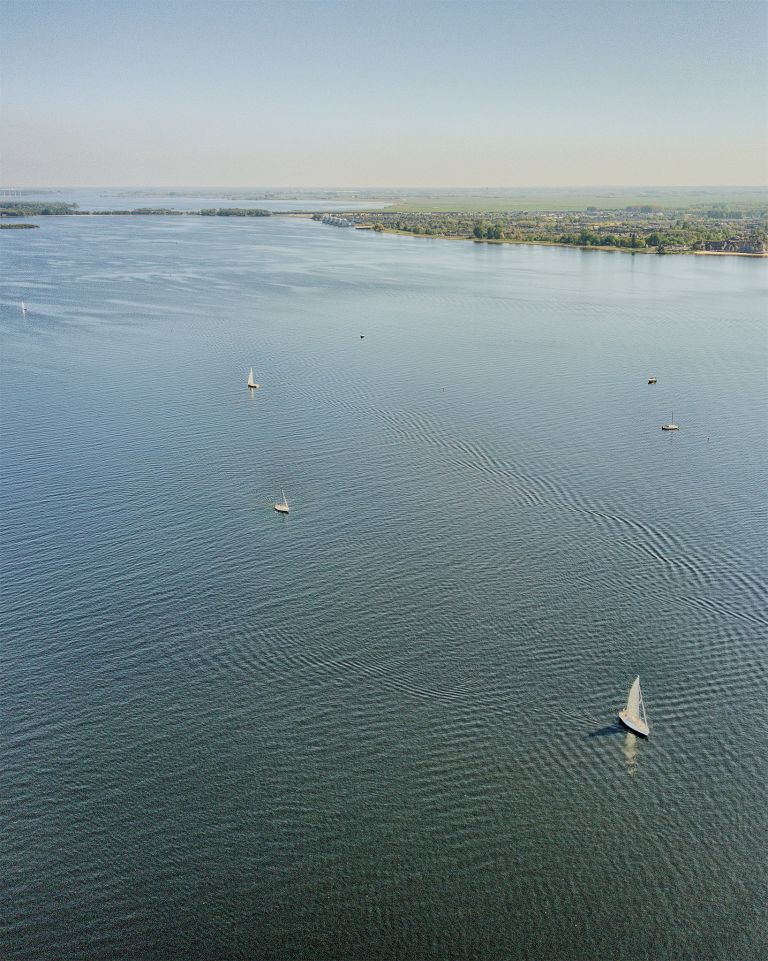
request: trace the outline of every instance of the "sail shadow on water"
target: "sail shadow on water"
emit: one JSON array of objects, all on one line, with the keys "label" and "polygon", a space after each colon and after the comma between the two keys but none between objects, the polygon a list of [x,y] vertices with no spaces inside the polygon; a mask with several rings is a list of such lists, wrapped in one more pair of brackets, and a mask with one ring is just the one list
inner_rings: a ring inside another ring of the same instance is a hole
[{"label": "sail shadow on water", "polygon": [[622,730],[618,722],[612,722],[588,733],[585,737],[592,738],[605,737],[615,735],[621,733]]}]

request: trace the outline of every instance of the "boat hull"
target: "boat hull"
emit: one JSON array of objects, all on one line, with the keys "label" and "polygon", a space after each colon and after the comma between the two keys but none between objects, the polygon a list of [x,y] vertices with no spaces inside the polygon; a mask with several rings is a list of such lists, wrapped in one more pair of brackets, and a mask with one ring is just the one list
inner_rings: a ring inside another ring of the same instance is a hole
[{"label": "boat hull", "polygon": [[279,513],[285,514],[289,514],[289,509],[283,505],[274,505],[274,510]]},{"label": "boat hull", "polygon": [[644,737],[648,737],[650,732],[648,725],[641,720],[641,719],[627,713],[628,712],[624,710],[619,712],[618,718],[622,725],[634,733]]},{"label": "boat hull", "polygon": [[661,429],[664,431],[676,431],[680,428],[676,425],[662,425]]}]

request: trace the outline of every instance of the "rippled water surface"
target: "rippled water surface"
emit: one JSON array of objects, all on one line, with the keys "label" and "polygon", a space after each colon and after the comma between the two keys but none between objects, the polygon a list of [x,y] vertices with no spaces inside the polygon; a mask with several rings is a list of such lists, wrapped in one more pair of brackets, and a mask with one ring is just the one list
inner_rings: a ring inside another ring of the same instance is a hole
[{"label": "rippled water surface", "polygon": [[[3,652],[4,958],[68,961],[111,959],[414,959],[758,961],[768,955],[766,816],[765,262],[737,258],[659,257],[375,236],[285,217],[246,222],[147,218],[42,218],[40,230],[1,233]],[[639,672],[653,733],[643,743],[616,727],[614,716]],[[283,486],[292,506],[286,518],[271,509]],[[249,394],[244,383],[251,364],[263,389]],[[674,412],[679,435],[658,429]]]}]

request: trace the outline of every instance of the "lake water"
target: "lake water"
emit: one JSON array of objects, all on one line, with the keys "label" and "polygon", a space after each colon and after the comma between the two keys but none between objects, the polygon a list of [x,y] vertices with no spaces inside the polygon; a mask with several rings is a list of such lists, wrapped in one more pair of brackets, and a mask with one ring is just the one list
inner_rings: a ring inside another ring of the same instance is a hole
[{"label": "lake water", "polygon": [[[1,232],[3,653],[4,958],[14,961],[296,959],[311,961],[522,959],[529,961],[758,961],[768,954],[766,842],[766,368],[765,262],[740,258],[666,257],[377,236],[284,217],[245,222],[143,218],[40,218],[40,230]],[[642,680],[652,737],[642,742],[616,727],[615,716],[636,673]],[[292,507],[286,518],[271,510],[283,486]],[[262,390],[244,388],[251,364]],[[679,434],[659,430],[674,412]]]}]

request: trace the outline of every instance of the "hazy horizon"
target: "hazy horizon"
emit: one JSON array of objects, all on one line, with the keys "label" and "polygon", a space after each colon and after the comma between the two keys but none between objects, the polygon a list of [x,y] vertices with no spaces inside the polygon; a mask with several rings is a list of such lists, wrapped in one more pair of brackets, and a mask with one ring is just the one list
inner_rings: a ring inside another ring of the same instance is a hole
[{"label": "hazy horizon", "polygon": [[388,185],[335,183],[298,185],[294,183],[274,184],[231,184],[211,183],[189,184],[157,184],[99,183],[83,184],[61,183],[44,185],[38,184],[22,187],[6,185],[5,189],[27,192],[37,190],[53,191],[60,190],[121,190],[158,192],[174,191],[225,190],[234,192],[249,191],[294,191],[301,192],[324,191],[354,192],[437,191],[445,193],[450,191],[469,192],[488,192],[492,191],[509,192],[533,190],[538,191],[571,191],[575,192],[633,190],[654,190],[668,192],[676,190],[696,192],[711,190],[746,191],[751,190],[768,191],[768,184],[664,184],[642,183],[590,184],[529,184],[499,185],[455,184],[440,186],[433,184],[422,185],[406,183]]},{"label": "hazy horizon", "polygon": [[767,185],[768,9],[763,3],[660,2],[634,3],[391,3],[177,2],[4,1],[2,38],[2,122],[5,133],[0,184],[17,189],[59,187],[194,189],[268,182],[275,189],[317,188],[318,184],[374,184],[360,189],[495,189],[645,185],[660,187],[751,187]]}]

